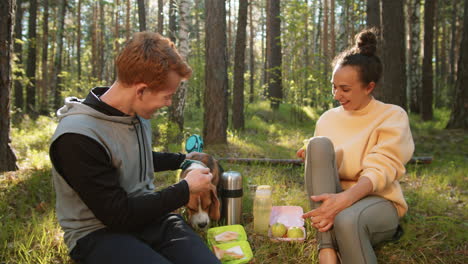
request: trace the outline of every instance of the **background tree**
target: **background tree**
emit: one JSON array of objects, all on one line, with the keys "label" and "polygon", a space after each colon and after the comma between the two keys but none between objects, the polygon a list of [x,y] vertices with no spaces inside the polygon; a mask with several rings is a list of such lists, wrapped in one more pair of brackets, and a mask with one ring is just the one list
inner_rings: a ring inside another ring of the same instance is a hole
[{"label": "background tree", "polygon": [[28,49],[26,69],[26,75],[28,79],[26,87],[26,113],[32,113],[35,111],[36,95],[36,51],[37,41],[36,37],[37,15],[37,0],[31,0],[29,10],[28,38]]},{"label": "background tree", "polygon": [[146,31],[146,11],[145,0],[137,0],[138,6],[139,27],[139,30],[142,31]]},{"label": "background tree", "polygon": [[130,1],[132,0],[126,0],[126,21],[125,25],[126,31],[125,29],[126,34],[125,34],[127,42],[129,39],[131,34],[130,25],[130,16],[131,10]]},{"label": "background tree", "polygon": [[177,16],[177,4],[175,0],[170,0],[169,3],[169,22],[168,33],[167,33],[170,39],[175,43],[177,39],[176,34],[177,36],[177,26],[176,22]]},{"label": "background tree", "polygon": [[405,67],[406,63],[405,56],[405,36],[403,0],[394,0],[392,1],[382,1],[382,29],[383,43],[382,52],[384,64],[384,73],[385,83],[382,90],[382,100],[386,103],[396,104],[406,110],[406,71]]},{"label": "background tree", "polygon": [[13,47],[13,30],[15,18],[16,0],[5,0],[0,2],[0,172],[16,170],[16,157],[10,146],[10,95],[12,80],[11,82],[12,71],[11,67]]},{"label": "background tree", "polygon": [[160,32],[158,33],[163,34],[164,28],[164,9],[163,11],[164,5],[163,0],[158,0],[158,15],[157,32]]},{"label": "background tree", "polygon": [[267,45],[267,78],[268,92],[271,108],[277,110],[283,97],[281,68],[282,64],[281,41],[281,29],[280,6],[280,1],[267,0]]},{"label": "background tree", "polygon": [[255,68],[255,63],[254,42],[254,32],[253,11],[254,6],[252,2],[249,5],[249,28],[250,32],[249,37],[249,63],[250,75],[249,82],[250,86],[249,99],[249,103],[253,103],[254,99],[254,95],[255,91],[254,90]]},{"label": "background tree", "polygon": [[367,10],[366,14],[367,14],[366,18],[367,26],[370,27],[374,27],[380,30],[381,20],[380,14],[381,16],[380,0],[367,0]]},{"label": "background tree", "polygon": [[[173,97],[172,104],[169,108],[169,119],[170,123],[175,123],[177,126],[177,133],[175,142],[179,143],[183,140],[184,118],[184,111],[186,103],[186,96],[188,88],[188,82],[183,82]],[[190,4],[189,0],[179,0],[179,41],[178,49],[182,57],[186,59],[189,55],[189,22]]]},{"label": "background tree", "polygon": [[329,49],[330,55],[329,53],[331,59],[332,58],[335,56],[336,49],[335,30],[335,0],[330,0],[330,51]]},{"label": "background tree", "polygon": [[328,77],[329,67],[330,56],[329,47],[329,22],[330,18],[329,11],[329,0],[324,0],[323,2],[322,0],[323,8],[323,22],[322,41],[323,67],[324,75]]},{"label": "background tree", "polygon": [[[381,0],[367,0],[367,4],[366,21],[367,27],[376,29],[378,35],[377,52],[383,64],[385,64],[385,59],[382,55],[383,52],[382,47],[383,38],[382,40],[382,23]],[[373,96],[378,99],[383,99],[383,92],[384,82],[385,76],[383,75],[376,88],[373,92]]]},{"label": "background tree", "polygon": [[67,0],[59,0],[58,18],[57,39],[57,50],[55,54],[54,64],[53,79],[52,87],[54,96],[54,109],[58,109],[61,105],[63,103],[62,100],[61,90],[62,86],[62,60],[63,44],[65,21],[65,17],[67,4]]},{"label": "background tree", "polygon": [[234,86],[233,91],[232,114],[232,125],[235,130],[244,130],[244,82],[245,60],[246,36],[247,19],[248,1],[246,0],[239,0],[237,33],[236,36],[235,47],[234,70]]},{"label": "background tree", "polygon": [[[49,0],[43,0],[43,10],[42,33],[42,50],[41,67],[42,75],[40,88],[41,98],[39,105],[39,114],[47,114],[49,106],[48,97],[48,89],[49,85],[48,80],[49,80],[48,61],[48,55],[49,33],[48,26],[49,20]],[[78,26],[78,34],[80,34],[80,29]],[[80,80],[80,74],[78,78]],[[78,59],[79,62],[79,56]]]},{"label": "background tree", "polygon": [[24,105],[24,101],[23,86],[21,80],[23,76],[22,54],[23,50],[22,45],[23,41],[22,24],[23,13],[22,0],[18,0],[16,3],[16,10],[17,10],[15,18],[15,27],[14,38],[18,40],[14,42],[14,52],[16,56],[16,61],[15,63],[17,68],[16,74],[17,76],[14,82],[14,88],[15,100],[14,106],[18,109],[23,109]]},{"label": "background tree", "polygon": [[460,52],[460,57],[458,63],[457,80],[456,78],[455,90],[456,92],[452,109],[452,113],[447,128],[461,128],[468,129],[468,88],[467,90],[468,82],[468,1],[464,0],[464,14],[463,33]]},{"label": "background tree", "polygon": [[422,119],[426,121],[433,119],[433,111],[432,107],[433,101],[433,65],[432,61],[433,53],[433,39],[434,15],[436,3],[436,0],[426,0],[424,7],[424,50],[422,74],[422,86],[421,107],[421,111]]},{"label": "background tree", "polygon": [[227,125],[228,121],[227,98],[228,83],[226,45],[226,17],[225,0],[205,0],[206,18],[205,26],[206,44],[205,46],[206,50],[205,82],[204,105],[204,120],[203,137],[207,145],[212,144],[227,143]]},{"label": "background tree", "polygon": [[416,113],[420,112],[421,81],[421,66],[420,47],[421,43],[420,32],[421,22],[420,15],[420,0],[412,0],[409,4],[410,9],[409,34],[409,54],[408,77],[410,94],[409,107],[411,112]]}]

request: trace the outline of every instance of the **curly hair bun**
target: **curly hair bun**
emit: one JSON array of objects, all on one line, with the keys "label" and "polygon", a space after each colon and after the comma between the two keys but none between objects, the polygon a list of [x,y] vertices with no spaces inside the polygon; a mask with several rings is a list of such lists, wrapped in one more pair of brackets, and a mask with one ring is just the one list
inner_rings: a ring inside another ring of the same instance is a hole
[{"label": "curly hair bun", "polygon": [[356,35],[355,46],[355,52],[363,55],[370,56],[374,56],[376,52],[377,46],[377,39],[375,29],[367,29],[362,31]]}]

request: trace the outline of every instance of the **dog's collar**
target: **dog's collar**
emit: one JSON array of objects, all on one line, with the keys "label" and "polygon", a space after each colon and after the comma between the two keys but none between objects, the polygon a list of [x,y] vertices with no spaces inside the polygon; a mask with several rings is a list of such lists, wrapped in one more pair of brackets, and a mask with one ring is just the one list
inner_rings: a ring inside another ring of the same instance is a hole
[{"label": "dog's collar", "polygon": [[180,166],[180,167],[182,170],[186,170],[187,169],[193,165],[199,165],[194,167],[198,167],[201,166],[203,168],[208,168],[203,162],[196,160],[185,159]]}]

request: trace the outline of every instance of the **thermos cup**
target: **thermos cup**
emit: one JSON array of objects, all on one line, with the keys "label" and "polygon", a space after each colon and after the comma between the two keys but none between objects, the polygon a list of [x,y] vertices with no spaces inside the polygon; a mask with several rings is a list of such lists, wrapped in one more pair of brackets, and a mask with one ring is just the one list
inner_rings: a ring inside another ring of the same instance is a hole
[{"label": "thermos cup", "polygon": [[226,220],[226,225],[241,224],[242,214],[242,198],[243,194],[242,177],[240,173],[235,171],[227,171],[222,174],[221,181],[221,196],[223,201],[222,208],[222,218]]}]

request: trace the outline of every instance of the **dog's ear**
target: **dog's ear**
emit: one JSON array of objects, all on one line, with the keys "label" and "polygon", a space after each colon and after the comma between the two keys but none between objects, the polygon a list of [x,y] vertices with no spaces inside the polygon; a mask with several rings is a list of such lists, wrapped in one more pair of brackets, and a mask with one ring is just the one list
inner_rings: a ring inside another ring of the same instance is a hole
[{"label": "dog's ear", "polygon": [[209,210],[209,218],[216,221],[220,219],[220,203],[217,194],[216,186],[212,185],[213,188],[210,190],[212,203],[211,204]]}]

